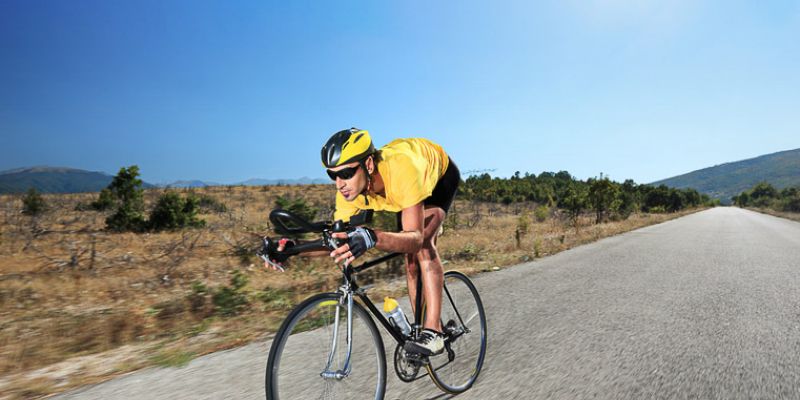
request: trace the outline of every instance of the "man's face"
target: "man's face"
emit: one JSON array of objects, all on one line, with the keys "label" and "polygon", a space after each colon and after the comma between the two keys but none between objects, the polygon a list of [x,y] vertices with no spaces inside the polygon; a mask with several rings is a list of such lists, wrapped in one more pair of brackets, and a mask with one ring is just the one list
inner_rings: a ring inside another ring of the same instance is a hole
[{"label": "man's face", "polygon": [[328,169],[330,172],[338,172],[350,169],[355,168],[355,172],[351,178],[345,179],[339,176],[336,177],[335,184],[337,189],[347,201],[352,201],[366,188],[367,180],[363,168],[361,168],[359,162],[351,163]]}]

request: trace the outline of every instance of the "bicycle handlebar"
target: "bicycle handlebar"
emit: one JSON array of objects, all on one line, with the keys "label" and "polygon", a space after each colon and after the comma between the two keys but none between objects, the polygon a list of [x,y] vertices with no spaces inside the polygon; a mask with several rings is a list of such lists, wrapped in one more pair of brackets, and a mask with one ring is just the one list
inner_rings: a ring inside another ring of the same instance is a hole
[{"label": "bicycle handlebar", "polygon": [[338,220],[334,222],[310,222],[287,210],[277,209],[270,212],[269,219],[275,226],[275,233],[289,235],[296,235],[306,233],[322,233],[322,238],[312,241],[287,247],[282,251],[278,252],[278,243],[267,237],[263,238],[263,247],[256,253],[260,258],[277,268],[284,270],[281,265],[272,261],[271,256],[279,262],[283,262],[291,256],[306,252],[321,250],[334,250],[343,244],[337,239],[333,238],[332,233],[339,232],[347,232],[350,228],[371,222],[373,210],[366,210],[352,217],[348,223]]},{"label": "bicycle handlebar", "polygon": [[[270,221],[274,224],[276,233],[292,235],[315,232],[318,233],[330,228],[330,224],[325,222],[317,222],[311,223],[294,214],[287,210],[279,209],[274,209],[269,216]],[[296,225],[296,227],[290,227],[288,223]]]}]

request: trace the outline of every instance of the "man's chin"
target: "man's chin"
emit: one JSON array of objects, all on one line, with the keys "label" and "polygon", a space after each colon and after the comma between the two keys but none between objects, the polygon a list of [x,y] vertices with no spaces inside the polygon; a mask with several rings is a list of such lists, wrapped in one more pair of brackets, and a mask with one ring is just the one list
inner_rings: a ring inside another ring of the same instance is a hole
[{"label": "man's chin", "polygon": [[346,195],[342,194],[346,201],[350,202],[354,200],[357,196],[357,194],[350,192],[352,193],[350,193]]}]

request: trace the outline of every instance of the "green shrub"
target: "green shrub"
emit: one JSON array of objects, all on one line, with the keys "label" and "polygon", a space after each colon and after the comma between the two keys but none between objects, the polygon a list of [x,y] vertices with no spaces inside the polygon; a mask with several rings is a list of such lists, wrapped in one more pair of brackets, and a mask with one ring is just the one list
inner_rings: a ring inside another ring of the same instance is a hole
[{"label": "green shrub", "polygon": [[795,212],[800,212],[800,194],[794,194],[793,196],[787,197],[784,201],[783,207],[784,211]]},{"label": "green shrub", "polygon": [[104,211],[110,209],[114,206],[115,202],[114,196],[110,189],[106,188],[101,190],[99,194],[98,199],[90,203],[90,208],[94,210],[100,211]]},{"label": "green shrub", "polygon": [[22,213],[26,215],[34,216],[42,214],[47,209],[47,205],[40,193],[34,188],[30,188],[27,193],[23,200],[23,208]]},{"label": "green shrub", "polygon": [[194,314],[200,313],[205,310],[206,301],[206,297],[209,293],[209,290],[206,285],[200,282],[196,281],[192,283],[192,292],[188,295],[186,299],[189,304],[191,312]]},{"label": "green shrub", "polygon": [[215,307],[215,311],[220,314],[226,316],[231,316],[239,314],[249,306],[249,301],[246,295],[242,290],[248,281],[248,278],[238,270],[233,270],[229,285],[216,289],[212,297],[212,301]]},{"label": "green shrub", "polygon": [[288,290],[284,289],[277,289],[266,287],[256,295],[257,299],[264,303],[266,308],[271,309],[289,309],[293,304]]},{"label": "green shrub", "polygon": [[540,223],[546,221],[549,216],[550,212],[550,210],[548,206],[544,205],[541,205],[535,208],[534,214],[536,221]]},{"label": "green shrub", "polygon": [[212,212],[219,213],[226,212],[227,208],[225,204],[218,201],[212,197],[208,195],[201,195],[198,199],[198,206],[201,211],[206,212]]},{"label": "green shrub", "polygon": [[132,207],[128,206],[118,208],[117,211],[106,219],[106,227],[110,230],[120,232],[127,231],[140,232],[145,230],[147,224],[141,212]]},{"label": "green shrub", "polygon": [[206,222],[197,218],[198,200],[195,196],[182,197],[176,192],[168,191],[159,198],[155,207],[151,212],[148,223],[149,228],[156,231],[163,230],[173,230],[188,227],[202,227]]},{"label": "green shrub", "polygon": [[659,214],[666,213],[666,210],[664,206],[657,206],[649,208],[649,213]]},{"label": "green shrub", "polygon": [[526,210],[520,214],[517,220],[517,224],[516,231],[519,236],[524,236],[529,232],[530,226],[530,212]]}]

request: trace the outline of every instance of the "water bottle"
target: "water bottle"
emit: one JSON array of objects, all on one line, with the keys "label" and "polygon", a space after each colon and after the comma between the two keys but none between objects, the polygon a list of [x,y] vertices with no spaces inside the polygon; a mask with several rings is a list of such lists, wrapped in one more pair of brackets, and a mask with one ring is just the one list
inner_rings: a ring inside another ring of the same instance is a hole
[{"label": "water bottle", "polygon": [[406,336],[409,336],[411,332],[411,328],[408,321],[396,300],[389,297],[385,297],[384,302],[384,312],[392,325],[400,331]]}]

